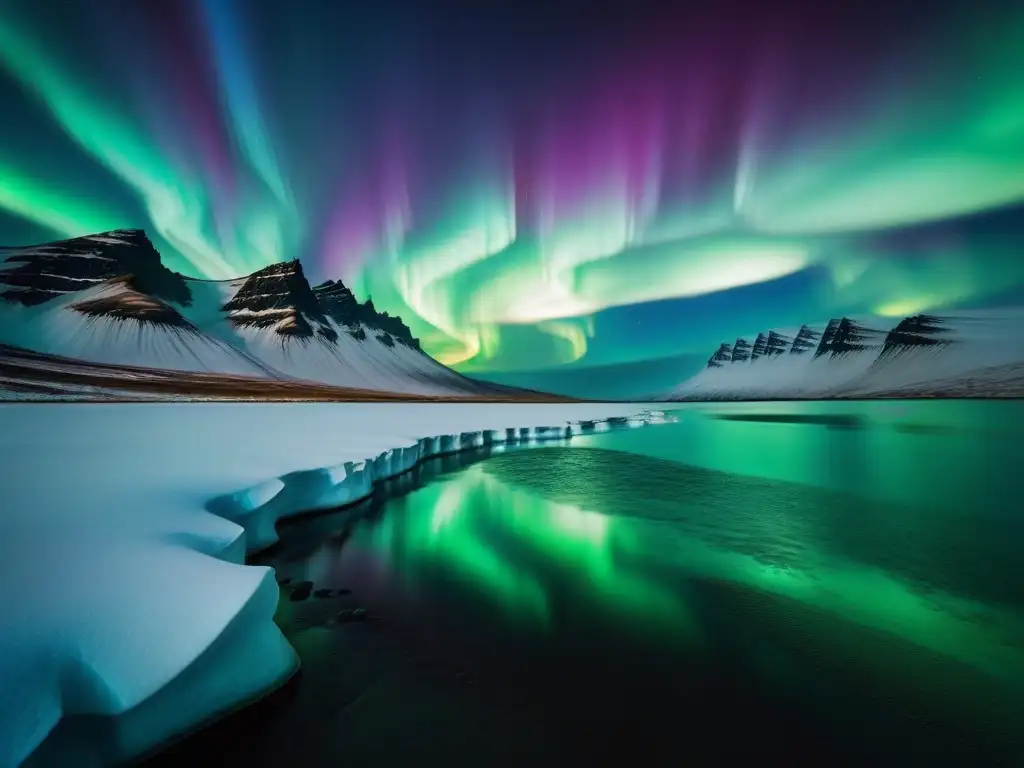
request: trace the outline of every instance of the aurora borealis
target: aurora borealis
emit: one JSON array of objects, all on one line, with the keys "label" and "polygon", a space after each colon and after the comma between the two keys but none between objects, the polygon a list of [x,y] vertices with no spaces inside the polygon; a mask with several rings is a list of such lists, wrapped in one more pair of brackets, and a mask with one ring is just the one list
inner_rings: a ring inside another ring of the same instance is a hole
[{"label": "aurora borealis", "polygon": [[883,10],[852,4],[681,3],[654,11],[640,4],[411,2],[345,3],[252,0],[10,1],[0,4],[0,241],[11,246],[125,227],[147,228],[170,267],[188,275],[218,279],[239,276],[276,261],[300,257],[311,280],[339,278],[382,310],[401,315],[433,356],[465,372],[512,383],[584,393],[598,381],[626,381],[608,394],[651,392],[692,371],[719,342],[769,326],[784,327],[844,313],[901,316],[919,311],[1020,303],[1024,282],[1024,12],[995,4],[891,3]]}]

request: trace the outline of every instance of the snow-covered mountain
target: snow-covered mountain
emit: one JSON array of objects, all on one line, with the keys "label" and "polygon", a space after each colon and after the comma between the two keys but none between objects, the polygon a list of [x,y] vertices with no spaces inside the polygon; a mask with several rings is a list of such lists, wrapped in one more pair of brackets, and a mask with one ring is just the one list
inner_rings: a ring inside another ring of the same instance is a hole
[{"label": "snow-covered mountain", "polygon": [[371,299],[363,304],[359,303],[352,292],[340,281],[328,280],[312,289],[327,315],[338,324],[348,327],[352,336],[360,340],[365,338],[367,328],[371,329],[382,343],[392,348],[396,342],[403,345],[420,351],[420,342],[412,334],[400,317],[392,316],[385,312],[377,312]]},{"label": "snow-covered mountain", "polygon": [[119,230],[30,247],[0,248],[0,343],[45,354],[109,365],[277,380],[297,380],[355,389],[414,395],[474,396],[512,393],[511,389],[466,378],[428,357],[401,319],[376,310],[371,301],[360,303],[341,281],[329,281],[312,289],[298,260],[272,265],[243,278],[226,281],[189,279],[166,268],[143,230]]},{"label": "snow-covered mountain", "polygon": [[818,327],[804,325],[790,335],[773,330],[759,334],[753,343],[743,338],[722,345],[711,355],[705,368],[666,396],[669,400],[799,399],[881,397],[1012,396],[1024,395],[1024,309],[1007,309],[952,314],[942,317],[923,315],[909,316],[887,331],[872,326],[870,321],[840,317]]}]

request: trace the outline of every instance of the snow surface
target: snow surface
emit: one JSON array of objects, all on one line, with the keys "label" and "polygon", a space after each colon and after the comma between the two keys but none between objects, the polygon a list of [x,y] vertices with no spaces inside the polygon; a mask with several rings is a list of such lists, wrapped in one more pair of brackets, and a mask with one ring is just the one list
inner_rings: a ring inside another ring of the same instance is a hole
[{"label": "snow surface", "polygon": [[235,345],[273,369],[293,378],[326,383],[337,386],[421,395],[449,395],[473,390],[473,385],[421,353],[399,344],[390,349],[369,333],[364,341],[355,340],[345,328],[329,320],[329,325],[337,334],[337,341],[332,343],[317,337],[302,340],[278,335],[268,328],[240,328],[235,330]]},{"label": "snow surface", "polygon": [[[0,765],[54,765],[101,765],[128,759],[280,684],[296,670],[297,658],[272,621],[279,592],[271,568],[242,565],[245,553],[273,542],[275,519],[300,511],[352,502],[369,493],[374,483],[405,470],[424,457],[515,437],[533,440],[559,438],[588,429],[637,426],[667,420],[659,411],[626,419],[638,406],[593,404],[111,404],[14,404],[0,407],[0,478],[4,506],[0,521],[0,597],[6,609],[0,617]],[[87,714],[106,716],[103,728],[71,716]]]}]

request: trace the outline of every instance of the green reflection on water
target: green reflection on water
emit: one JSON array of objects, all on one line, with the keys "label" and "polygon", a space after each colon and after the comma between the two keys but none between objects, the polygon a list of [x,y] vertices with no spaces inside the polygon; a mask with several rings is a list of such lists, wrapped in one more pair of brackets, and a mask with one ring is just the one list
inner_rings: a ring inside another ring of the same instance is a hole
[{"label": "green reflection on water", "polygon": [[[1016,508],[1016,446],[1024,431],[1024,409],[1017,403],[963,403],[837,403],[729,405],[689,409],[679,424],[579,438],[572,445],[502,454],[390,503],[380,523],[360,530],[352,544],[373,550],[414,586],[426,567],[448,571],[501,607],[508,617],[523,625],[551,628],[555,592],[566,592],[589,610],[644,618],[693,642],[702,634],[686,589],[693,578],[721,579],[802,602],[861,625],[881,629],[993,673],[1024,677],[1024,579],[1016,566],[1023,526]],[[820,421],[792,423],[789,418]]]},{"label": "green reflection on water", "polygon": [[503,484],[488,475],[481,466],[474,466],[394,502],[380,523],[353,536],[352,546],[371,549],[388,560],[388,566],[404,575],[406,584],[415,588],[425,569],[439,567],[453,574],[503,610],[507,618],[521,625],[548,630],[552,621],[551,593],[554,585],[572,591],[575,600],[585,599],[591,607],[634,616],[643,615],[678,633],[692,632],[692,617],[679,596],[617,562],[617,554],[632,536],[627,524],[608,515],[558,503]]},{"label": "green reflection on water", "polygon": [[[681,423],[655,429],[574,437],[573,446],[611,448],[711,469],[838,489],[877,499],[963,511],[979,503],[1021,506],[1016,474],[1024,432],[1024,403],[1015,400],[680,404],[674,411]],[[726,420],[745,417],[840,417],[859,426],[814,426],[783,421],[772,423]]]},{"label": "green reflection on water", "polygon": [[439,565],[452,572],[464,582],[475,586],[511,616],[528,622],[547,625],[549,611],[547,595],[536,579],[504,558],[475,528],[473,516],[465,513],[474,503],[473,488],[462,483],[445,482],[428,486],[396,503],[401,507],[411,504],[417,506],[417,514],[403,514],[400,508],[393,510],[375,527],[361,530],[353,542],[355,546],[371,548],[388,559],[390,566],[404,577],[407,585],[415,585],[417,573],[425,567]]},{"label": "green reflection on water", "polygon": [[[501,454],[387,503],[379,523],[357,527],[347,547],[371,556],[415,594],[441,571],[520,628],[551,635],[588,625],[601,632],[608,624],[698,655],[720,641],[723,615],[749,649],[750,663],[779,657],[772,644],[786,646],[791,667],[824,660],[850,667],[877,689],[909,697],[919,704],[1007,731],[1024,699],[1024,575],[1017,566],[1024,528],[1019,509],[1017,446],[1024,430],[1022,405],[1001,403],[853,404],[744,405],[684,411],[680,424],[575,439],[572,447],[540,448]],[[792,415],[819,420],[786,421]]]},{"label": "green reflection on water", "polygon": [[625,551],[637,551],[639,543],[627,520],[550,500],[502,483],[487,474],[484,468],[478,466],[460,478],[460,482],[471,483],[493,511],[497,510],[503,518],[502,525],[510,536],[507,546],[511,556],[519,562],[528,563],[542,558],[545,565],[558,571],[556,578],[559,585],[571,584],[575,599],[585,599],[592,608],[627,617],[643,617],[660,629],[673,629],[679,636],[677,640],[695,641],[696,624],[687,605],[678,592],[659,583],[622,560]]}]

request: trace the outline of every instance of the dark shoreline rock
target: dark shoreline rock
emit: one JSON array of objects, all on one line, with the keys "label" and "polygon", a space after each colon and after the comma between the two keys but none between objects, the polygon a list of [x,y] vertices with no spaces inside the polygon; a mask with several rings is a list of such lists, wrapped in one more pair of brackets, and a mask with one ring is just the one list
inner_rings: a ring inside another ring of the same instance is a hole
[{"label": "dark shoreline rock", "polygon": [[308,599],[312,593],[313,583],[309,581],[298,582],[290,595],[290,600],[294,602],[301,601]]}]

